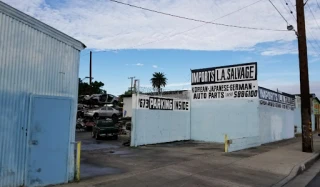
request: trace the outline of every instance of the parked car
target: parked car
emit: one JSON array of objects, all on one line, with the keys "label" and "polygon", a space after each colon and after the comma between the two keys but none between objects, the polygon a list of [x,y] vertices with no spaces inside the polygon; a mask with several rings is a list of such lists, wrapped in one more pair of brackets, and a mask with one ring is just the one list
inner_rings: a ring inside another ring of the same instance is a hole
[{"label": "parked car", "polygon": [[113,108],[108,106],[106,106],[96,109],[86,111],[84,115],[86,117],[90,117],[95,119],[106,118],[112,118],[113,121],[117,121],[119,117],[122,114],[119,111]]},{"label": "parked car", "polygon": [[93,128],[92,133],[92,138],[99,139],[108,137],[108,136],[113,138],[114,139],[118,139],[119,129],[120,128],[116,127],[114,122],[109,120],[98,120],[96,124]]},{"label": "parked car", "polygon": [[118,105],[119,103],[119,98],[118,97],[111,94],[107,94],[108,96],[107,101],[108,103],[112,103],[114,105]]}]

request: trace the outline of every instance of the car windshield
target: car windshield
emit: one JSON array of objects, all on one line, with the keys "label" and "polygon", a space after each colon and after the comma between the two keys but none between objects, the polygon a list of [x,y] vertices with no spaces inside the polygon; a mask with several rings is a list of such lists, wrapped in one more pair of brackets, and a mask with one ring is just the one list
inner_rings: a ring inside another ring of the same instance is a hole
[{"label": "car windshield", "polygon": [[97,123],[97,127],[113,127],[114,126],[113,122],[104,121],[100,121]]}]

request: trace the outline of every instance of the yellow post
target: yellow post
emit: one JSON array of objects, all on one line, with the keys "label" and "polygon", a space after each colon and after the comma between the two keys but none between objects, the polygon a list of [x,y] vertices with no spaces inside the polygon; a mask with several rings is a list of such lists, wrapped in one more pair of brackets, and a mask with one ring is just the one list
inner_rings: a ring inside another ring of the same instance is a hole
[{"label": "yellow post", "polygon": [[225,142],[224,140],[225,144],[225,152],[228,152],[228,137],[226,133],[225,135]]},{"label": "yellow post", "polygon": [[76,162],[76,178],[75,176],[76,181],[80,181],[80,167],[81,151],[81,142],[79,142],[81,141],[77,142],[77,147]]}]

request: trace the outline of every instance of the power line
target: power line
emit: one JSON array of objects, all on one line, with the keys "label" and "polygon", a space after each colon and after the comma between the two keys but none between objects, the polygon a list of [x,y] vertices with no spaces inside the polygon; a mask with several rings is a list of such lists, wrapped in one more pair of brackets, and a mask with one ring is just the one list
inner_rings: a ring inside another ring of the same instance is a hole
[{"label": "power line", "polygon": [[[291,10],[289,6],[288,6],[288,10],[286,9],[284,5],[281,1],[281,0],[280,1],[281,3],[286,10],[287,12],[289,9],[289,13],[293,16],[295,22],[297,20],[295,16],[293,15]],[[287,23],[289,25],[288,21],[284,18],[280,12],[270,0],[269,1],[274,7],[283,18]],[[312,42],[307,39],[307,41],[313,49],[316,53],[317,51]],[[287,0],[283,0],[286,2],[286,6],[287,5],[289,4],[285,1]],[[310,34],[313,38],[313,34],[312,36],[310,31]],[[317,42],[316,42],[319,47],[320,47]],[[290,0],[289,0],[291,4],[292,4]]]},{"label": "power line", "polygon": [[[140,44],[135,45],[128,48],[133,48],[137,47],[154,43],[160,42],[172,37],[182,34],[186,33],[199,28],[204,26],[208,24],[209,23],[203,23],[203,24],[196,26],[186,30],[169,35],[168,35],[163,38],[162,38],[148,42],[147,42]],[[264,0],[257,0],[259,1],[254,2],[243,7],[228,13],[220,17],[216,18],[212,20],[210,22],[218,20],[231,15],[245,9],[258,3]],[[113,51],[117,51],[115,50],[107,50],[103,51],[94,52],[96,53],[100,52]]]},{"label": "power line", "polygon": [[318,1],[319,0],[316,0],[317,5],[320,10],[320,5]]},{"label": "power line", "polygon": [[271,0],[269,0],[269,1],[279,14],[285,21],[287,24],[288,25],[290,25],[287,20],[281,13],[273,3]]},{"label": "power line", "polygon": [[[286,0],[284,0],[285,4],[286,4],[290,14],[292,15],[294,23],[295,22],[296,24],[297,20],[295,16],[294,16],[293,12],[290,8],[289,5]],[[285,7],[285,6],[282,2],[282,0],[280,0],[281,4],[282,4],[287,11],[287,9]],[[291,4],[291,1],[289,0],[290,2]]]},{"label": "power line", "polygon": [[274,31],[288,31],[286,30],[275,29],[261,28],[251,27],[241,26],[225,24],[212,22],[210,21],[206,21],[192,18],[176,15],[159,11],[146,8],[130,4],[121,2],[119,1],[113,0],[109,0],[109,1],[120,4],[128,6],[139,9],[151,12],[160,14],[177,18],[191,21],[200,22],[208,24],[218,25],[221,26],[237,28],[245,29],[256,30]]},{"label": "power line", "polygon": [[[317,47],[313,46],[315,45],[307,38],[311,38],[317,45],[315,46],[318,46],[320,49],[320,46],[317,41],[317,39],[316,41],[312,33],[313,32],[311,32],[307,30],[306,30],[309,36],[309,37],[306,38],[307,42],[308,42],[315,52],[316,54],[318,50],[317,51]],[[290,0],[288,0],[293,8],[295,8],[295,6],[293,4]],[[286,0],[285,1],[288,6],[290,12],[292,12],[292,11],[289,6]],[[292,14],[294,19],[296,20],[294,21],[297,21],[296,17]],[[295,9],[293,10],[296,11]]]},{"label": "power line", "polygon": [[[208,24],[209,23],[205,23],[198,26],[194,27],[193,27],[189,29],[179,32],[172,34],[160,39],[144,43],[140,44],[139,44],[133,47],[137,47],[150,44],[162,41],[175,36],[186,33],[199,28]],[[253,5],[263,0],[258,0],[260,1],[257,1],[241,8],[224,15],[220,17],[213,20],[211,21],[215,21],[223,18],[233,14],[240,11]]]},{"label": "power line", "polygon": [[306,5],[309,0],[305,0],[307,1],[303,4]]},{"label": "power line", "polygon": [[317,19],[316,19],[314,14],[312,10],[311,9],[309,4],[307,4],[308,7],[317,25],[320,30],[320,27],[317,21]]},{"label": "power line", "polygon": [[[294,20],[296,24],[297,20],[294,14],[293,13],[293,12],[290,8],[289,3],[288,5],[287,0],[284,0],[291,14],[294,19]],[[293,7],[294,8],[294,6],[291,1],[292,0],[288,0]],[[280,0],[280,1],[281,1],[282,0]],[[294,10],[294,11],[295,11],[296,10]]]}]

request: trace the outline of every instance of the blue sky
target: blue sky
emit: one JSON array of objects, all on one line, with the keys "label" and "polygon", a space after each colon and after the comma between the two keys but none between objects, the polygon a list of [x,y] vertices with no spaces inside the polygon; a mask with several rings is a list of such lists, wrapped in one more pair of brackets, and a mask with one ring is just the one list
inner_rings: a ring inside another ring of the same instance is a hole
[{"label": "blue sky", "polygon": [[[297,54],[288,54],[273,56],[269,56],[261,55],[258,50],[248,51],[202,51],[180,50],[121,50],[116,52],[93,52],[93,75],[94,79],[106,83],[105,88],[109,93],[118,94],[122,94],[130,85],[130,81],[127,77],[134,76],[141,81],[142,87],[151,87],[150,80],[154,72],[161,72],[165,73],[168,79],[168,85],[166,89],[170,90],[181,89],[190,89],[190,69],[210,67],[233,64],[252,62],[258,62],[258,77],[259,85],[274,89],[278,88],[289,92],[296,93],[300,92],[297,86],[299,82],[299,67]],[[319,75],[320,64],[317,58],[310,57],[309,70],[310,68],[310,82],[320,82]],[[83,78],[89,75],[89,50],[84,50],[81,55],[80,70],[80,77]],[[256,48],[264,48],[265,44],[261,44]]]},{"label": "blue sky", "polygon": [[[93,77],[97,80],[105,83],[105,88],[109,93],[117,95],[122,94],[130,86],[129,75],[141,79],[141,86],[150,87],[150,79],[153,73],[157,71],[164,72],[168,79],[167,90],[184,89],[190,88],[190,69],[218,66],[251,62],[258,62],[258,80],[260,86],[292,93],[299,93],[299,73],[297,47],[297,39],[293,31],[263,31],[220,26],[212,24],[205,24],[166,16],[114,3],[108,0],[14,0],[0,0],[83,42],[88,48],[81,52],[80,70],[79,75],[82,79],[89,75],[89,50],[93,50]],[[286,30],[287,23],[267,0],[158,0],[120,0],[124,2],[181,16],[224,24],[275,30]],[[311,91],[320,95],[320,78],[319,74],[320,66],[320,0],[309,0],[305,8],[306,24],[308,43],[310,82]],[[296,28],[294,0],[271,0],[287,21]]]}]

